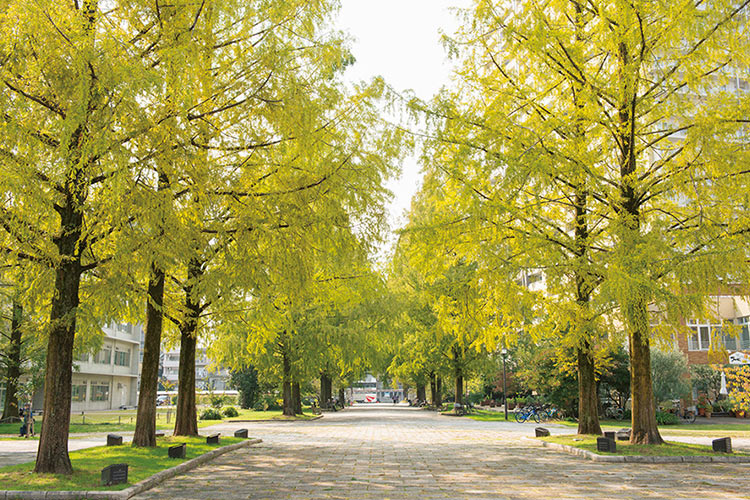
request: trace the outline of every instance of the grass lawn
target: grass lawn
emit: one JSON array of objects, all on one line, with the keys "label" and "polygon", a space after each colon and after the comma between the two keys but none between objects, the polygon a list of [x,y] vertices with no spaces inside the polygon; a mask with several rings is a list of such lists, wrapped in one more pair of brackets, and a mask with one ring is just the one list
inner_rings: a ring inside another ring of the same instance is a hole
[{"label": "grass lawn", "polygon": [[[466,416],[474,420],[481,421],[505,421],[505,415],[503,411],[475,410]],[[508,413],[508,422],[516,422],[514,412],[510,411]],[[548,423],[568,424],[565,421],[553,420]],[[525,423],[536,424],[533,420],[530,420]],[[453,413],[452,409],[451,411],[445,413]],[[573,424],[577,426],[577,422]]]},{"label": "grass lawn", "polygon": [[[71,476],[51,474],[33,474],[34,462],[0,468],[0,490],[66,490],[70,491],[97,490],[122,490],[162,470],[176,466],[186,460],[192,459],[217,447],[216,445],[206,445],[205,438],[177,437],[158,438],[156,448],[134,448],[129,445],[110,447],[104,446],[69,452],[74,472]],[[126,463],[129,465],[127,485],[101,486],[101,470],[110,464]],[[166,450],[170,445],[187,442],[186,459],[169,459]],[[243,441],[241,438],[222,437],[219,447]]]},{"label": "grass lawn", "polygon": [[[643,445],[631,444],[626,441],[617,441],[617,455],[636,456],[684,456],[727,455],[725,454],[713,452],[711,446],[672,442],[668,442],[663,445]],[[585,435],[558,435],[541,438],[536,438],[549,442],[567,445],[604,455],[612,455],[611,453],[597,452],[596,447],[596,437]],[[747,453],[736,452],[732,455],[738,455],[747,456]]]},{"label": "grass lawn", "polygon": [[300,420],[310,420],[316,417],[318,415],[313,415],[309,409],[303,411],[307,413],[293,417],[283,416],[281,410],[273,410],[261,411],[249,409],[238,409],[239,415],[240,416],[232,418],[224,419],[226,421],[236,421],[249,420],[253,421],[264,420],[289,420],[293,421]]},{"label": "grass lawn", "polygon": [[[699,419],[695,424],[659,425],[659,431],[664,434],[692,436],[719,437],[742,437],[746,438],[750,437],[750,423],[746,423],[742,420],[738,420],[737,424],[732,423],[710,424],[703,423]],[[621,428],[630,428],[630,420],[617,421],[615,420],[601,420],[600,423],[603,430],[617,430]],[[578,422],[558,421],[554,421],[554,423],[577,429]]]},{"label": "grass lawn", "polygon": [[[121,432],[133,432],[135,428],[136,410],[116,410],[111,412],[97,412],[85,413],[75,412],[71,414],[70,433],[98,433]],[[157,430],[167,431],[174,429],[175,415],[175,410],[160,408],[157,412],[157,419],[156,424]],[[0,435],[13,435],[18,436],[21,424],[17,423],[9,424],[0,424]],[[43,421],[42,416],[36,416],[34,428],[37,440]],[[199,420],[198,424],[199,428],[214,425],[221,421]],[[202,408],[198,408],[199,416]]]}]

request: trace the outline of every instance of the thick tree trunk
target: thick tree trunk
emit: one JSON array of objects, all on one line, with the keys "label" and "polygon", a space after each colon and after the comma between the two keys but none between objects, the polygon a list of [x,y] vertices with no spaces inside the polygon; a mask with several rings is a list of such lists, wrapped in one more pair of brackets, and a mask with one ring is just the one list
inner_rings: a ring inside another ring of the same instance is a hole
[{"label": "thick tree trunk", "polygon": [[431,400],[431,404],[436,407],[437,382],[437,378],[435,372],[431,372],[429,375],[429,380]]},{"label": "thick tree trunk", "polygon": [[159,357],[163,323],[163,302],[165,273],[152,262],[151,274],[149,279],[146,306],[146,325],[140,387],[135,431],[132,446],[149,447],[156,447],[156,401],[158,386]]},{"label": "thick tree trunk", "polygon": [[321,373],[320,379],[321,389],[321,408],[330,408],[330,401],[332,397],[332,381],[330,376],[326,373]]},{"label": "thick tree trunk", "polygon": [[578,434],[586,434],[601,435],[602,431],[600,425],[598,415],[598,399],[594,358],[588,343],[586,345],[577,349],[578,386],[579,398],[579,419]]},{"label": "thick tree trunk", "polygon": [[464,399],[463,396],[464,385],[463,382],[463,375],[461,370],[457,370],[455,376],[455,397],[454,401],[458,404],[463,404]]},{"label": "thick tree trunk", "polygon": [[185,329],[181,333],[180,356],[178,372],[178,393],[175,426],[173,434],[184,436],[198,436],[195,377],[196,348],[197,340],[194,332],[189,329]]},{"label": "thick tree trunk", "polygon": [[631,392],[632,406],[631,437],[630,442],[640,444],[663,444],[664,442],[659,432],[656,417],[656,412],[650,364],[650,348],[647,311],[645,303],[637,303],[625,313],[629,316],[629,343],[631,366]]},{"label": "thick tree trunk", "polygon": [[437,374],[435,385],[435,392],[433,396],[434,405],[438,408],[442,406],[442,378]]},{"label": "thick tree trunk", "polygon": [[287,353],[284,349],[282,352],[282,401],[283,415],[293,417],[295,416],[295,411],[293,397],[293,391],[291,377],[291,362]]},{"label": "thick tree trunk", "polygon": [[18,385],[21,372],[21,357],[22,337],[21,326],[23,314],[23,307],[14,300],[12,304],[10,342],[8,349],[7,374],[6,377],[6,390],[2,418],[3,421],[16,422],[20,420],[18,396]]},{"label": "thick tree trunk", "polygon": [[345,397],[345,391],[343,387],[340,387],[339,390],[339,395],[338,395],[341,406],[342,404],[342,409],[345,408],[346,404]]},{"label": "thick tree trunk", "polygon": [[[44,418],[34,472],[42,473],[72,474],[72,468],[68,453],[68,442],[71,404],[73,353],[80,283],[82,272],[81,255],[85,250],[85,243],[81,241],[83,222],[83,214],[81,210],[84,198],[69,194],[64,208],[60,209],[61,225],[59,235],[54,237],[59,256],[55,269],[55,283],[51,301],[48,344],[47,349],[44,394]],[[79,188],[76,180],[69,180],[75,189]]]},{"label": "thick tree trunk", "polygon": [[198,436],[196,400],[196,383],[195,374],[196,352],[199,319],[202,308],[200,304],[200,299],[196,293],[196,285],[203,275],[201,263],[196,258],[191,258],[188,264],[187,280],[184,287],[185,293],[185,315],[183,320],[180,324],[181,342],[180,361],[178,375],[178,397],[174,435]]},{"label": "thick tree trunk", "polygon": [[294,413],[299,415],[303,415],[301,396],[300,382],[294,382],[292,385],[292,394],[294,405]]},{"label": "thick tree trunk", "polygon": [[426,389],[425,384],[417,384],[416,389],[416,397],[418,401],[422,402],[426,401]]}]

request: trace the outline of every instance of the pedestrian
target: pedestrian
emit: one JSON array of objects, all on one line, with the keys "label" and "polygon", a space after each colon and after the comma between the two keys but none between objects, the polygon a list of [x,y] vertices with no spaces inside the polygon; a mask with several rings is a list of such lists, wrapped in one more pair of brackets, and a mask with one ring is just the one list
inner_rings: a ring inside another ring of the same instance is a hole
[{"label": "pedestrian", "polygon": [[34,436],[34,424],[33,411],[30,403],[25,403],[23,411],[23,417],[22,436],[26,438],[30,436]]}]

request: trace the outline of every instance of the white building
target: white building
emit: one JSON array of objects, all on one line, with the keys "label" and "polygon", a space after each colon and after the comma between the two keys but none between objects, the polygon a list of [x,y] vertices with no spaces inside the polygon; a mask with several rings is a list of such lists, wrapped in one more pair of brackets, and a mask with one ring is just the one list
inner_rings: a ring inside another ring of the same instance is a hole
[{"label": "white building", "polygon": [[[217,366],[210,366],[214,363],[206,355],[205,349],[197,349],[196,356],[195,376],[196,380],[195,385],[197,390],[212,390],[221,391],[229,389],[229,370],[223,367]],[[180,350],[177,348],[165,352],[163,358],[163,371],[162,376],[177,388],[178,384]]]},{"label": "white building", "polygon": [[72,411],[115,409],[125,406],[137,406],[137,398],[142,330],[142,325],[120,324],[111,323],[103,328],[104,337],[101,348],[97,353],[80,355],[74,361],[74,370],[72,378],[72,396],[71,407]]}]

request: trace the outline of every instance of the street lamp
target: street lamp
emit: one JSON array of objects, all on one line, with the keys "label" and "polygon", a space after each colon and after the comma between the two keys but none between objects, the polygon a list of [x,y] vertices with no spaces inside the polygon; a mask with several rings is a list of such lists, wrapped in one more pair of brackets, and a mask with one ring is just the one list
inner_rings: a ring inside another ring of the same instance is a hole
[{"label": "street lamp", "polygon": [[505,419],[507,422],[508,418],[507,395],[506,374],[506,361],[507,349],[502,347],[501,353],[503,361],[503,384],[504,406]]}]

